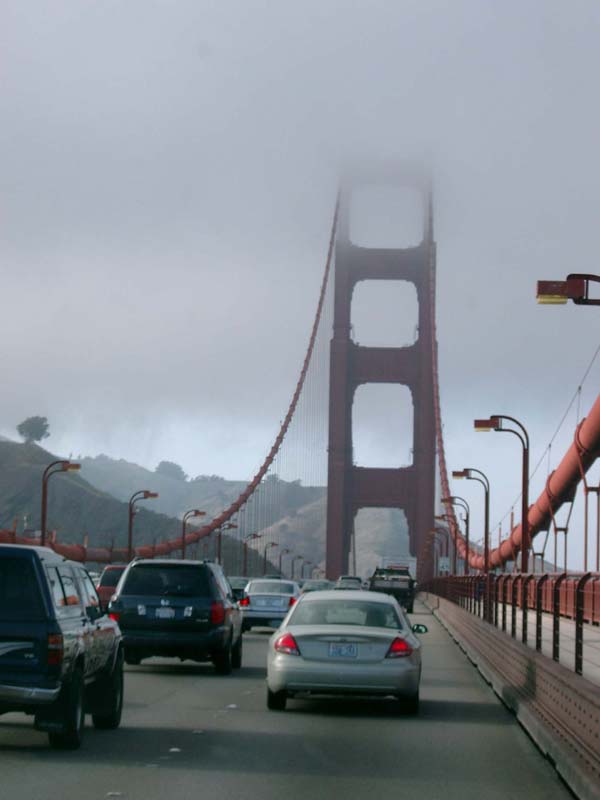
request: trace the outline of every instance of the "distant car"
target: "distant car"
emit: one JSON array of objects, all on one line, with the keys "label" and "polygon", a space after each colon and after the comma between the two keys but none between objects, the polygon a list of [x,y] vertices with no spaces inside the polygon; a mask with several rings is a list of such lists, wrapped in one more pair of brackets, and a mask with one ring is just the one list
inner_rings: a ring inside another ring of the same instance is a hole
[{"label": "distant car", "polygon": [[50,745],[55,748],[76,749],[82,744],[85,713],[91,713],[95,728],[113,729],[120,725],[123,699],[123,661],[122,638],[118,625],[103,612],[93,583],[82,565],[67,560],[45,547],[0,545],[0,713],[21,712],[34,716],[35,728],[48,732]]},{"label": "distant car", "polygon": [[248,577],[236,576],[231,576],[227,579],[232,590],[233,595],[236,601],[241,600],[244,595],[244,590],[250,579]]},{"label": "distant car", "polygon": [[250,630],[254,627],[278,627],[300,595],[300,589],[296,582],[279,579],[275,580],[267,579],[255,579],[250,581],[245,590],[245,595],[239,604],[243,614],[243,631]]},{"label": "distant car", "polygon": [[358,590],[362,589],[362,578],[355,576],[349,576],[340,576],[333,587],[333,589],[338,590]]},{"label": "distant car", "polygon": [[100,576],[99,581],[96,587],[103,608],[107,608],[110,600],[116,589],[116,587],[127,565],[107,565],[104,569]]},{"label": "distant car", "polygon": [[278,574],[267,574],[263,576],[266,579],[275,580],[279,580],[283,577],[282,576]]},{"label": "distant car", "polygon": [[403,610],[392,596],[362,591],[342,592],[331,591],[307,593],[298,601],[269,642],[267,661],[267,707],[272,710],[285,710],[287,698],[297,694],[324,695],[332,694],[393,696],[399,699],[405,712],[418,713],[421,666],[421,645],[415,633],[427,633],[426,625],[410,625]]},{"label": "distant car", "polygon": [[309,592],[318,591],[328,590],[333,588],[333,584],[331,581],[324,579],[310,579],[305,581],[301,588],[302,594]]},{"label": "distant car", "polygon": [[231,673],[232,668],[240,668],[242,660],[242,623],[240,610],[220,566],[208,561],[157,559],[151,560],[137,559],[129,564],[109,605],[109,612],[112,618],[118,621],[123,633],[126,664],[139,664],[142,659],[153,656],[162,656],[213,662],[217,673],[225,675]]}]

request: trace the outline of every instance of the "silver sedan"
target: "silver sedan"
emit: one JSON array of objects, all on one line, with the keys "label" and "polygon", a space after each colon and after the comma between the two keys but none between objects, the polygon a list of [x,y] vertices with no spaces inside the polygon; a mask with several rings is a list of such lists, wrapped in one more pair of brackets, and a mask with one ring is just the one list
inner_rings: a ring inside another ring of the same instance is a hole
[{"label": "silver sedan", "polygon": [[243,621],[242,625],[244,632],[254,627],[278,627],[286,616],[289,610],[300,596],[300,588],[296,582],[279,579],[256,579],[250,581],[244,591],[244,597],[238,602],[243,614]]},{"label": "silver sedan", "polygon": [[427,633],[426,625],[410,625],[404,612],[393,597],[379,593],[360,591],[323,591],[303,595],[270,640],[267,659],[267,705],[270,710],[284,710],[287,698],[301,693],[318,694],[391,695],[400,699],[405,710],[413,714],[418,712],[421,668],[421,645],[415,633]]}]

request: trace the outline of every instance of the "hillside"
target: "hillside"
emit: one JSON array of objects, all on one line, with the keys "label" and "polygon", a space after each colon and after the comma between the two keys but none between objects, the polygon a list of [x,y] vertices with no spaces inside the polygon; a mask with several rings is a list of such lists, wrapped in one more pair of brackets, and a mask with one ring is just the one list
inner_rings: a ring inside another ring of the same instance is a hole
[{"label": "hillside", "polygon": [[[128,505],[93,486],[78,473],[59,473],[50,478],[48,497],[48,530],[55,530],[59,541],[67,543],[81,543],[87,534],[90,545],[100,547],[125,546],[127,541]],[[38,446],[0,441],[0,529],[12,529],[15,524],[18,533],[40,530],[40,523],[42,474],[46,466],[58,457]],[[181,524],[178,519],[140,507],[135,520],[135,543],[140,544],[175,538],[180,535]],[[232,561],[241,563],[241,546],[223,536],[223,554]],[[249,551],[249,565],[258,573],[263,564],[257,553]]]}]

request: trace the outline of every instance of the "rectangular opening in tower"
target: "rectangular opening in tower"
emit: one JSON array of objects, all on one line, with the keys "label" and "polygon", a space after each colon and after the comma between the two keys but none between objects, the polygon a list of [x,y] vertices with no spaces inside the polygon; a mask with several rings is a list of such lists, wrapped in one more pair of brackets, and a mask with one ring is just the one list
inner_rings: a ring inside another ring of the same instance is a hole
[{"label": "rectangular opening in tower", "polygon": [[414,432],[414,411],[412,393],[408,387],[400,384],[380,383],[361,384],[355,392],[352,410],[352,427],[353,461],[356,466],[381,468],[397,468],[413,465]]},{"label": "rectangular opening in tower", "polygon": [[[410,547],[407,517],[402,510],[393,508],[379,507],[359,509],[354,520],[354,535],[352,544],[356,549],[356,573],[364,578],[371,575],[376,567],[392,563],[410,565],[413,561],[410,552]],[[354,552],[352,548],[350,562],[354,565]]]},{"label": "rectangular opening in tower", "polygon": [[419,310],[416,287],[409,281],[367,280],[358,282],[354,289],[351,310],[352,336],[355,343],[369,347],[405,347],[413,345],[418,337]]}]

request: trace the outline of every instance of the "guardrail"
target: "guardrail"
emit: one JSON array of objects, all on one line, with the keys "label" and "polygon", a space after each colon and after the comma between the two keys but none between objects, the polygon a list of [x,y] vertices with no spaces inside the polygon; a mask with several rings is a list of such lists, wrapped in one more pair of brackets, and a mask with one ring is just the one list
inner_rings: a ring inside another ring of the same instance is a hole
[{"label": "guardrail", "polygon": [[527,574],[513,573],[469,576],[435,578],[419,588],[444,598],[488,622],[509,635],[573,669],[578,674],[584,674],[584,665],[589,679],[600,678],[600,573],[573,573]]}]

